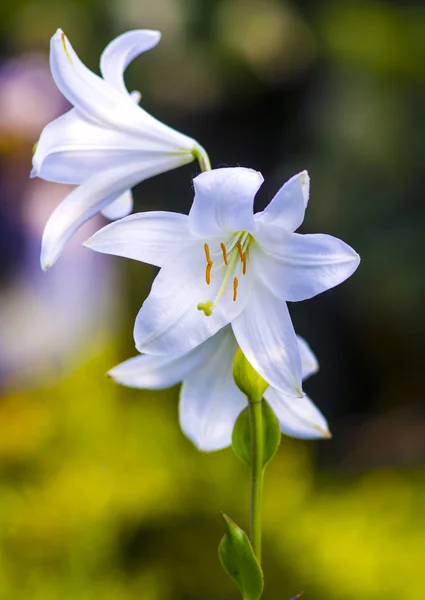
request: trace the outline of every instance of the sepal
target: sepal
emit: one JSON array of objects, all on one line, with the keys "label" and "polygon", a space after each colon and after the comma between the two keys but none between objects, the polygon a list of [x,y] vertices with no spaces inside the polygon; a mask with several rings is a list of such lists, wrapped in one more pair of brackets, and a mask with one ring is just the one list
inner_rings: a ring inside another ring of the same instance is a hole
[{"label": "sepal", "polygon": [[254,554],[253,549],[246,533],[231,519],[222,512],[222,516],[226,527],[226,533],[220,543],[218,551],[220,561],[225,571],[234,581],[240,590],[243,600],[260,600],[263,591],[264,583],[263,572]]}]

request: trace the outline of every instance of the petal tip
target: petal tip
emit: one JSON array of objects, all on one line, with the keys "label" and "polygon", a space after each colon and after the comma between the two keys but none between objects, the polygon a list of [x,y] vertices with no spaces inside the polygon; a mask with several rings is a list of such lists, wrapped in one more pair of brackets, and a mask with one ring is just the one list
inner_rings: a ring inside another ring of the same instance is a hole
[{"label": "petal tip", "polygon": [[326,439],[330,439],[333,437],[331,432],[330,432],[328,428],[326,428],[319,426],[315,426],[315,429],[320,433],[322,438]]},{"label": "petal tip", "polygon": [[42,248],[40,256],[40,264],[42,271],[46,271],[52,267],[56,262],[59,255],[59,253],[56,254],[51,252],[53,251],[48,252],[49,249],[46,246],[46,250],[42,244]]},{"label": "petal tip", "polygon": [[115,368],[113,368],[111,369],[105,373],[105,377],[108,379],[113,380],[111,381],[116,381],[115,370]]},{"label": "petal tip", "polygon": [[307,170],[303,170],[299,175],[300,180],[302,184],[308,184],[310,179],[309,175]]},{"label": "petal tip", "polygon": [[152,37],[156,39],[158,43],[160,41],[162,37],[162,33],[158,30],[149,30],[152,35]]}]

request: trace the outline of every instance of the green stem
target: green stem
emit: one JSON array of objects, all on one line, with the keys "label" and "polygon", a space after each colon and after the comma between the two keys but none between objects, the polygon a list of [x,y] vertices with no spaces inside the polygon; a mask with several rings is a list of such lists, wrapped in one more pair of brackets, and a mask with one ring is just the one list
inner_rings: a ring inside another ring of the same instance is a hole
[{"label": "green stem", "polygon": [[259,563],[261,564],[261,547],[262,525],[262,505],[263,483],[263,435],[262,412],[262,402],[256,402],[254,403],[250,402],[249,407],[251,435],[251,454],[252,452],[251,464],[251,541],[253,549]]},{"label": "green stem", "polygon": [[211,165],[209,157],[207,153],[203,147],[202,146],[198,146],[192,151],[193,155],[198,162],[200,168],[202,172],[208,171],[211,170]]}]

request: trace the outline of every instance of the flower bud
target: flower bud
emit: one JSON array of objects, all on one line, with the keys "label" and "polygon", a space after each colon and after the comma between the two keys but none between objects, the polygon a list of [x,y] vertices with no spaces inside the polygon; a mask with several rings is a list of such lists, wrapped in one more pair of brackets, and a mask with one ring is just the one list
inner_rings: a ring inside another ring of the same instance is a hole
[{"label": "flower bud", "polygon": [[237,349],[233,364],[233,376],[236,383],[239,388],[247,397],[250,403],[257,403],[261,402],[265,391],[269,385],[257,372],[251,365],[243,353],[240,348]]}]

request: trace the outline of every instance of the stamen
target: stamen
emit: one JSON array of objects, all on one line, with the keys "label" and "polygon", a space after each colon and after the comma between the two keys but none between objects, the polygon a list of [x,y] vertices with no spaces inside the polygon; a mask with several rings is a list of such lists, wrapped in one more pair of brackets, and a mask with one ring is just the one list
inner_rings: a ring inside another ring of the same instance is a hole
[{"label": "stamen", "polygon": [[234,277],[233,284],[233,301],[235,302],[237,298],[238,284],[238,278],[236,277]]},{"label": "stamen", "polygon": [[242,271],[244,275],[246,274],[247,262],[247,256],[246,251],[243,251],[243,247],[241,242],[239,240],[236,244],[236,246],[239,252],[240,259],[242,263],[243,267]]},{"label": "stamen", "polygon": [[208,264],[212,264],[209,247],[207,243],[204,244],[204,249],[206,257],[206,259]]},{"label": "stamen", "polygon": [[211,281],[211,275],[212,263],[208,263],[206,269],[206,281],[207,285],[210,285]]},{"label": "stamen", "polygon": [[243,249],[240,241],[237,241],[236,246],[238,249],[241,261],[243,261]]},{"label": "stamen", "polygon": [[246,252],[247,251],[243,252],[242,261],[242,272],[244,276],[246,274],[247,266],[247,256]]},{"label": "stamen", "polygon": [[223,257],[223,259],[226,266],[228,264],[227,253],[225,245],[222,241],[220,245],[221,246]]},{"label": "stamen", "polygon": [[[239,280],[234,274],[236,265],[239,259],[242,264],[242,274],[245,275],[247,271],[247,251],[250,241],[250,233],[246,231],[244,232],[236,232],[233,237],[229,245],[226,246],[223,242],[220,243],[225,269],[224,277],[214,299],[201,303],[197,305],[198,310],[203,311],[206,316],[211,316],[216,306],[223,294],[230,280],[233,279],[233,301],[237,301]],[[205,276],[208,286],[211,282],[212,263],[209,246],[205,242],[204,248],[207,264]]]},{"label": "stamen", "polygon": [[207,261],[206,272],[205,276],[207,285],[210,285],[211,281],[211,270],[213,265],[213,261],[211,261],[210,252],[209,247],[207,243],[204,244],[204,249]]}]

